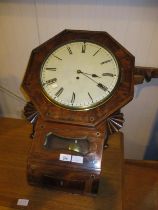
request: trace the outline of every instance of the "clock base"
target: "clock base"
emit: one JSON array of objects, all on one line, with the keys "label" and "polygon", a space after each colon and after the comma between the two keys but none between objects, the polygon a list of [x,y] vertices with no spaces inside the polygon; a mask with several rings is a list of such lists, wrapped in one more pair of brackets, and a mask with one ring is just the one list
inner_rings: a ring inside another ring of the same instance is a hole
[{"label": "clock base", "polygon": [[56,166],[51,167],[53,166],[50,164],[44,164],[41,162],[34,161],[32,160],[28,160],[28,167],[27,174],[28,184],[33,185],[51,189],[74,193],[79,194],[87,194],[96,195],[98,192],[99,184],[100,172],[97,173],[93,171],[89,171],[74,169],[60,167]]},{"label": "clock base", "polygon": [[75,125],[61,124],[50,122],[43,121],[40,117],[37,121],[35,128],[35,133],[31,148],[29,154],[28,158],[27,175],[29,184],[38,185],[44,187],[77,193],[90,194],[94,195],[98,193],[99,181],[101,170],[101,162],[104,145],[105,128],[105,124],[100,125],[96,128],[97,127],[86,127]]}]

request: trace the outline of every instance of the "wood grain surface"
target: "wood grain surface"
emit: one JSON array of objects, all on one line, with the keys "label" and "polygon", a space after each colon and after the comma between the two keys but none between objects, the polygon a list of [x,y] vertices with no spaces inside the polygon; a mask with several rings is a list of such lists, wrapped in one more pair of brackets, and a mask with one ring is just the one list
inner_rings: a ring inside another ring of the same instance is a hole
[{"label": "wood grain surface", "polygon": [[[96,196],[86,196],[68,193],[60,192],[54,190],[50,190],[43,188],[33,187],[29,185],[26,180],[26,164],[28,152],[32,140],[28,138],[31,131],[31,125],[22,120],[9,119],[5,118],[0,118],[0,143],[1,141],[0,153],[0,209],[5,209],[7,210],[12,209],[47,210],[51,209],[56,210],[67,210],[65,209],[74,210],[89,210],[87,209],[96,210],[122,210],[122,167],[123,149],[122,134],[120,133],[112,136],[109,142],[110,146],[107,150],[104,151],[102,167],[102,172],[100,185],[99,190],[99,194]],[[17,206],[18,199],[28,199],[29,203],[27,207],[21,206]]]},{"label": "wood grain surface", "polygon": [[158,208],[158,161],[135,161],[127,160],[125,166],[125,187],[124,191],[125,197],[125,209],[128,210],[157,210]]},{"label": "wood grain surface", "polygon": [[[118,210],[122,209],[121,192],[122,188],[121,183],[121,168],[120,161],[122,157],[121,150],[122,146],[120,143],[120,134],[113,136],[110,140],[110,147],[104,152],[103,171],[101,183],[98,196],[94,197],[84,196],[44,189],[29,186],[26,181],[26,163],[28,151],[31,141],[28,137],[32,127],[27,123],[21,120],[2,118],[0,120],[0,141],[1,145],[0,150],[0,210],[16,210],[14,209],[44,210],[55,209],[86,210],[90,209],[95,210]],[[127,160],[124,169],[125,173],[124,186],[124,210],[158,210],[158,161],[135,161]],[[17,200],[22,198],[23,199],[29,199],[29,203],[27,207],[23,207],[17,206]]]}]

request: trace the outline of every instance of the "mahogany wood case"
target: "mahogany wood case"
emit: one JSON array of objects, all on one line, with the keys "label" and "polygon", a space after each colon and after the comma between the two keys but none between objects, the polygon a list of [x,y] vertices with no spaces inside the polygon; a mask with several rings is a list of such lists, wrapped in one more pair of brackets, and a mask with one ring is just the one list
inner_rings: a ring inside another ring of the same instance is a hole
[{"label": "mahogany wood case", "polygon": [[[122,46],[113,38],[108,33],[96,31],[64,30],[32,51],[31,55],[22,86],[30,98],[38,113],[38,119],[34,128],[34,136],[28,159],[28,179],[31,184],[39,184],[43,186],[50,186],[59,189],[82,193],[96,194],[98,190],[101,167],[102,156],[105,140],[108,130],[107,121],[108,117],[125,105],[133,98],[134,86],[134,64],[135,58]],[[85,42],[87,41],[98,44],[112,52],[116,59],[119,66],[120,76],[118,84],[110,98],[100,105],[92,109],[79,111],[62,108],[53,103],[44,95],[40,80],[40,71],[44,61],[50,54],[55,49],[62,45],[76,40]],[[75,141],[76,138],[81,144],[87,142],[88,150],[81,154],[73,150],[69,150],[65,149],[66,141]],[[82,156],[83,160],[82,164],[71,161],[60,161],[60,154],[66,154],[72,156]],[[52,148],[55,141],[57,144],[56,149]],[[62,142],[63,147],[58,143],[57,139]],[[48,134],[52,135],[48,140]]]},{"label": "mahogany wood case", "polygon": [[[82,125],[93,126],[106,119],[109,115],[113,113],[129,102],[133,97],[134,85],[133,81],[134,61],[134,56],[132,55],[106,32],[101,32],[65,30],[60,33],[51,39],[41,45],[32,51],[27,70],[23,81],[22,86],[26,92],[44,120]],[[62,45],[71,41],[75,41],[79,40],[84,42],[89,41],[93,43],[96,43],[108,49],[112,52],[116,59],[119,65],[120,73],[120,78],[119,83],[113,94],[110,99],[101,105],[93,109],[81,111],[75,111],[61,108],[52,103],[44,96],[40,80],[40,71],[44,61],[53,50]]]}]

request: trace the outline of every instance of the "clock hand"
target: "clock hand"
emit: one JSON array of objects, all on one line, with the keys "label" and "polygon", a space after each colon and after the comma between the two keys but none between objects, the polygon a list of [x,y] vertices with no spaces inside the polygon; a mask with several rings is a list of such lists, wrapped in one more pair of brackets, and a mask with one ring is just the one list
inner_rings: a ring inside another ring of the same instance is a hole
[{"label": "clock hand", "polygon": [[97,84],[99,83],[97,82],[93,79],[90,77],[85,73],[80,70],[77,70],[77,73],[80,74],[81,73],[82,74]]},{"label": "clock hand", "polygon": [[[95,74],[93,74],[82,72],[83,73],[87,75],[91,75],[92,77],[96,77],[101,78],[101,77]],[[77,71],[78,74],[79,72],[78,71],[82,71],[81,70],[77,70]]]},{"label": "clock hand", "polygon": [[95,80],[90,77],[85,73],[80,70],[77,70],[77,73],[80,74],[80,73],[87,77],[88,78],[92,81],[96,83],[98,87],[105,91],[108,91],[109,93],[111,92],[107,90],[109,89],[104,85],[101,83],[96,82]]},{"label": "clock hand", "polygon": [[96,77],[101,78],[101,77],[95,74],[90,74],[86,73],[85,74],[93,76],[91,77]]}]

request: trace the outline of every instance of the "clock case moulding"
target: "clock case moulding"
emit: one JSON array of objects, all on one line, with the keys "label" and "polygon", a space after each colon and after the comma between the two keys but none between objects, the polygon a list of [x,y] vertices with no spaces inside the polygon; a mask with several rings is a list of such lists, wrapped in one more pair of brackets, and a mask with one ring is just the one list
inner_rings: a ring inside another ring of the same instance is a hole
[{"label": "clock case moulding", "polygon": [[[22,86],[23,88],[30,98],[30,102],[24,107],[24,114],[33,125],[32,139],[33,138],[31,149],[28,156],[27,171],[27,177],[30,184],[45,186],[50,186],[56,189],[73,192],[90,194],[94,195],[98,192],[101,170],[102,154],[108,135],[119,130],[122,126],[124,121],[122,112],[120,114],[120,108],[127,104],[133,98],[134,88],[134,84],[139,84],[143,82],[145,78],[148,82],[153,77],[158,77],[158,72],[156,68],[135,67],[134,64],[135,60],[134,56],[130,53],[113,38],[108,33],[104,32],[72,30],[64,30],[32,51],[27,69],[23,81]],[[100,105],[92,109],[79,111],[75,110],[66,109],[50,102],[43,92],[40,80],[40,74],[41,68],[46,58],[57,48],[71,41],[79,41],[95,43],[110,50],[115,57],[118,63],[120,72],[120,79],[118,84],[110,98]],[[85,150],[83,154],[76,152],[74,148],[67,149],[70,145],[67,146],[67,141],[69,142],[74,140],[88,142],[88,151]],[[59,157],[61,153],[77,156],[83,156],[83,164],[72,162],[59,161]],[[53,141],[57,143],[57,149],[53,150]],[[51,133],[51,143],[48,143],[50,139],[45,138]],[[65,140],[62,146],[59,143]]]},{"label": "clock case moulding", "polygon": [[[107,118],[111,114],[118,110],[123,106],[129,102],[133,97],[134,85],[133,78],[134,60],[134,56],[132,55],[114,39],[110,35],[105,32],[100,32],[68,30],[65,30],[60,33],[38,47],[32,51],[31,55],[24,79],[22,85],[23,88],[28,95],[38,111],[44,120],[57,122],[74,124],[88,126],[95,126]],[[72,41],[81,41],[85,42],[88,41],[102,46],[110,50],[115,57],[118,63],[120,71],[120,79],[119,83],[117,87],[110,98],[101,105],[95,108],[87,110],[79,111],[67,109],[58,106],[50,102],[45,96],[42,89],[40,79],[40,72],[42,65],[51,52],[60,46]]]}]

